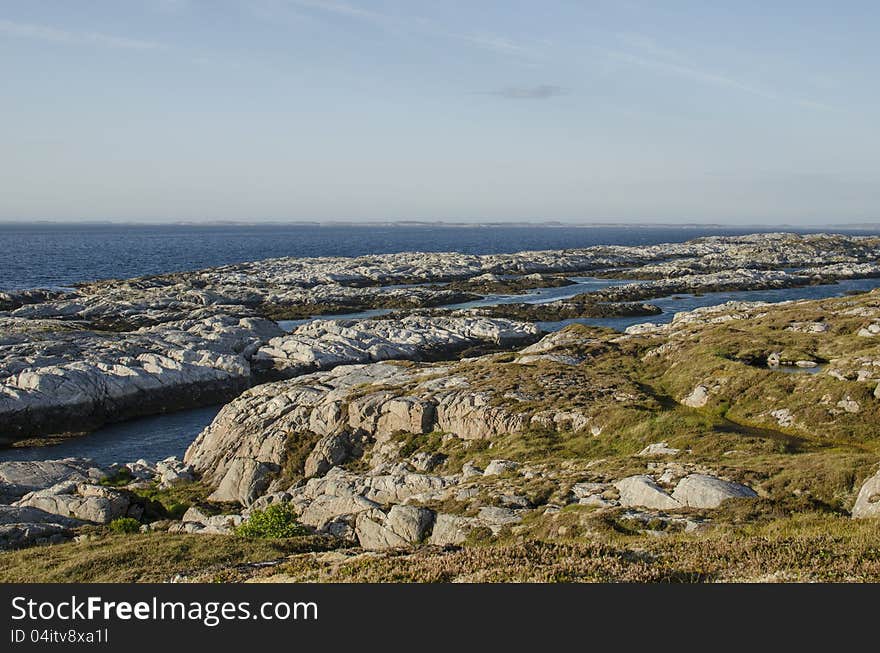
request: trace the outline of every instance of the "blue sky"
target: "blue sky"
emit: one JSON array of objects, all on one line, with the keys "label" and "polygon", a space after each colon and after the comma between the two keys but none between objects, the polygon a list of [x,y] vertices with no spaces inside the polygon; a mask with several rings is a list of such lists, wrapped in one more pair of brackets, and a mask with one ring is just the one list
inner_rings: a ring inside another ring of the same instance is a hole
[{"label": "blue sky", "polygon": [[636,221],[821,224],[880,221],[880,92],[876,79],[880,50],[880,8],[875,2],[760,2],[435,0],[0,0],[0,219],[238,220],[383,219]]}]

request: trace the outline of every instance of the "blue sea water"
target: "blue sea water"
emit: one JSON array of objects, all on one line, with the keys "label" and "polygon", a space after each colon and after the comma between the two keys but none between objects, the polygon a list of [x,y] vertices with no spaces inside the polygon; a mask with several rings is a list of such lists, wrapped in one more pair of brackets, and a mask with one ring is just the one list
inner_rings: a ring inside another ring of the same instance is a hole
[{"label": "blue sea water", "polygon": [[18,461],[56,459],[71,457],[90,458],[100,465],[107,466],[113,463],[133,462],[141,458],[154,462],[173,455],[182,458],[186,449],[200,432],[211,422],[222,406],[212,406],[141,418],[105,426],[89,434],[60,440],[56,443],[38,447],[21,447],[0,449],[0,461]]},{"label": "blue sea water", "polygon": [[[721,229],[706,227],[533,227],[368,226],[358,227],[324,226],[196,227],[170,226],[142,227],[118,226],[83,227],[0,225],[0,289],[63,286],[97,278],[123,278],[282,256],[348,256],[405,251],[456,251],[478,254],[583,247],[600,244],[640,245],[682,241],[706,235],[754,233],[756,229]],[[91,434],[44,447],[0,449],[0,460],[36,460],[78,456],[93,458],[99,465],[140,459],[157,460],[172,455],[181,456],[198,433],[211,422],[220,407],[212,407],[160,415],[107,426]],[[573,322],[607,326],[621,331],[633,323],[670,321],[675,313],[734,300],[779,302],[791,299],[829,297],[880,286],[880,279],[861,279],[830,285],[774,290],[678,295],[652,300],[664,313],[643,317],[570,320],[563,323],[538,323],[545,330],[555,330]],[[621,282],[573,276],[578,285],[532,291],[524,296],[491,296],[459,307],[526,301],[540,304]],[[371,311],[335,318],[360,318],[378,316],[384,311]],[[280,323],[290,329],[302,321]],[[866,236],[872,232],[848,232]]]},{"label": "blue sea water", "polygon": [[667,226],[609,226],[587,227],[555,226],[498,226],[376,225],[354,226],[326,225],[264,225],[242,226],[11,224],[0,224],[0,290],[61,286],[97,279],[124,278],[207,267],[282,256],[352,256],[410,251],[455,251],[473,254],[505,253],[529,250],[576,248],[600,244],[640,245],[683,241],[707,235],[752,233],[761,229],[702,226],[671,227]]}]

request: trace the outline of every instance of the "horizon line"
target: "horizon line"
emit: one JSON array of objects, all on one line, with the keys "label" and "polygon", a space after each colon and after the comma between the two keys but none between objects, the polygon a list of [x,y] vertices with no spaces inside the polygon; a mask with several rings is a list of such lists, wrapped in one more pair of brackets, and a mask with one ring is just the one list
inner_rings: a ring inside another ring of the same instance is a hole
[{"label": "horizon line", "polygon": [[519,220],[460,220],[384,219],[366,220],[348,219],[305,220],[269,219],[240,220],[230,219],[181,220],[167,219],[60,219],[44,218],[40,219],[0,219],[0,226],[200,226],[233,226],[240,227],[255,226],[394,226],[497,227],[511,226],[576,227],[647,227],[692,228],[696,227],[726,229],[759,228],[763,230],[778,228],[800,229],[845,228],[853,229],[880,228],[880,219],[873,220],[838,222],[821,222],[802,224],[787,222],[752,222],[684,221],[596,220],[571,220],[549,219]]}]

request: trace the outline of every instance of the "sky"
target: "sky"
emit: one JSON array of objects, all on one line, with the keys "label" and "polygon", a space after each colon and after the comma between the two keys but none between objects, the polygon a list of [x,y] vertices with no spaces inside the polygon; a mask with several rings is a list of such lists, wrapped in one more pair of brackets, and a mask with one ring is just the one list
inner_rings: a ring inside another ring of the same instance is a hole
[{"label": "sky", "polygon": [[0,220],[287,220],[612,221],[814,225],[880,222],[880,86],[876,80],[880,49],[880,6],[877,2],[606,0],[0,0]]}]

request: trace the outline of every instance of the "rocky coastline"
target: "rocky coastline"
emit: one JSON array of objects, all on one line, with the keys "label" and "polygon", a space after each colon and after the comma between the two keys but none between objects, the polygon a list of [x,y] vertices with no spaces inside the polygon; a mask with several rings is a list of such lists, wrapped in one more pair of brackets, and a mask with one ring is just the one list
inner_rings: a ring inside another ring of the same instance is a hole
[{"label": "rocky coastline", "polygon": [[[514,548],[524,542],[563,543],[645,537],[657,542],[706,541],[729,531],[809,521],[835,529],[880,515],[877,424],[880,413],[880,291],[818,301],[734,302],[677,314],[666,324],[643,323],[621,332],[575,324],[546,334],[533,323],[595,315],[652,315],[660,310],[645,302],[672,294],[785,288],[880,276],[880,239],[831,235],[762,234],[753,236],[704,238],[680,244],[478,256],[412,253],[351,259],[279,259],[134,280],[97,282],[68,291],[32,291],[0,294],[0,422],[6,442],[36,435],[92,429],[107,422],[210,402],[226,404],[181,459],[126,461],[104,468],[84,459],[0,463],[0,548],[25,550],[37,543],[100,547],[114,523],[129,519],[144,538],[233,537],[254,515],[278,505],[291,510],[317,550],[339,552],[318,559],[299,552],[265,572],[271,577],[315,578],[374,551],[373,566],[398,556],[421,555],[442,564],[470,546]],[[436,309],[475,296],[526,293],[539,288],[576,288],[569,275],[618,277],[622,283],[540,304],[525,301],[453,311]],[[314,319],[285,332],[272,315],[322,316],[328,310],[393,307],[395,314],[371,319]],[[846,573],[880,578],[880,571],[863,565]]]}]

